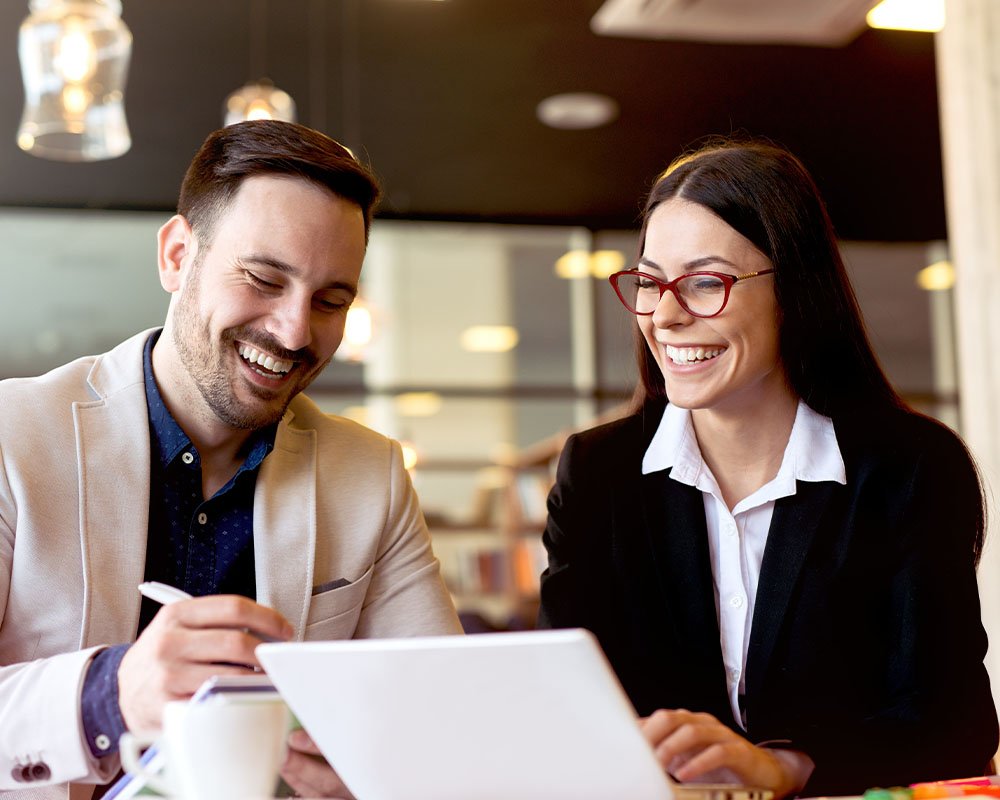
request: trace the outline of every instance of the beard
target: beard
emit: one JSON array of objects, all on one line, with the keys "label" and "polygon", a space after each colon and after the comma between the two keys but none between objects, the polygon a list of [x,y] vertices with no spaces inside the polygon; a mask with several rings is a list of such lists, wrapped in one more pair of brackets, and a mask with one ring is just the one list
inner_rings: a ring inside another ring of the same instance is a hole
[{"label": "beard", "polygon": [[[220,421],[233,428],[255,430],[277,423],[282,418],[290,403],[319,373],[317,356],[307,347],[293,352],[285,348],[270,335],[245,325],[223,330],[216,342],[208,324],[199,314],[201,258],[199,254],[192,266],[192,275],[177,304],[173,318],[173,342],[181,362],[207,406]],[[238,397],[233,382],[237,379],[228,363],[231,358],[240,358],[235,347],[238,340],[281,359],[294,362],[293,371],[302,377],[297,380],[291,379],[277,391],[273,392],[248,382],[243,382],[252,399],[248,400]]]}]

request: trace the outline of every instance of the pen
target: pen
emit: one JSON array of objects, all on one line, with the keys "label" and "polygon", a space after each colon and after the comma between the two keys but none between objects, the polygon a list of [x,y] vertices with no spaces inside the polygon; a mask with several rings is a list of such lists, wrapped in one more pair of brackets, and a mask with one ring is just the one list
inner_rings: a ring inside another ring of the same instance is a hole
[{"label": "pen", "polygon": [[152,581],[139,584],[138,589],[142,595],[162,604],[166,605],[180,600],[191,599],[192,595],[180,589],[161,582]]},{"label": "pen", "polygon": [[[181,600],[192,599],[193,596],[185,591],[165,583],[153,581],[138,584],[138,589],[141,594],[163,605],[167,605]],[[252,632],[264,642],[277,642],[282,641],[271,636],[255,632]]]}]

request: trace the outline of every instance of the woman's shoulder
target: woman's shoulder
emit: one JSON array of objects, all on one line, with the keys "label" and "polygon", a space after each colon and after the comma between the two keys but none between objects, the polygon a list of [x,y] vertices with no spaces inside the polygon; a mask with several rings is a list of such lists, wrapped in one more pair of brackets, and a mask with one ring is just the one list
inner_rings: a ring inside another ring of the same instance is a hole
[{"label": "woman's shoulder", "polygon": [[945,464],[959,462],[969,463],[971,459],[967,448],[957,433],[939,420],[908,409],[885,408],[834,420],[834,426],[845,461],[858,459],[912,463],[916,460],[929,459]]},{"label": "woman's shoulder", "polygon": [[575,433],[568,437],[564,452],[572,451],[577,456],[599,459],[603,461],[621,456],[630,457],[637,451],[641,454],[648,446],[661,420],[663,409],[662,405],[648,405],[639,410],[618,418]]}]

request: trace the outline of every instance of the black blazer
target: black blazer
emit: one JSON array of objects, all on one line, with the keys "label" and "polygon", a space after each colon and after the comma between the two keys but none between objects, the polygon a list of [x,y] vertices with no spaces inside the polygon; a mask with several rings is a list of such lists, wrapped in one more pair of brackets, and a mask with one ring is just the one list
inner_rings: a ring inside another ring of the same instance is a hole
[{"label": "black blazer", "polygon": [[[762,563],[746,668],[746,737],[755,742],[785,738],[817,763],[804,794],[861,794],[866,788],[981,774],[998,746],[998,723],[983,660],[987,643],[981,619],[972,548],[982,507],[975,470],[963,445],[949,429],[926,418],[894,410],[860,424],[834,422],[847,473],[847,485],[799,482],[796,495],[777,500]],[[565,447],[549,502],[549,519],[544,538],[550,562],[541,579],[541,627],[586,627],[596,635],[640,716],[668,707],[706,711],[735,727],[726,688],[702,494],[669,478],[669,469],[642,476],[641,460],[663,412],[655,403],[641,413],[571,437]]]}]

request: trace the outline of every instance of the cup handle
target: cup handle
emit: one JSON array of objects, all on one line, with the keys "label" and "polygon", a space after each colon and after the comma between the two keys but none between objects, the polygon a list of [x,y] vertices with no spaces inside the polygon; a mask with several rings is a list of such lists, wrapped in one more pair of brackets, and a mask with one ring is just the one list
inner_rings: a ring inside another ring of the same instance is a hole
[{"label": "cup handle", "polygon": [[162,795],[171,795],[172,791],[167,782],[160,773],[160,769],[155,764],[156,759],[147,759],[147,763],[143,763],[141,755],[142,751],[156,743],[158,737],[153,734],[134,734],[126,732],[122,735],[119,745],[119,752],[123,768],[128,773],[135,779],[139,779]]}]

